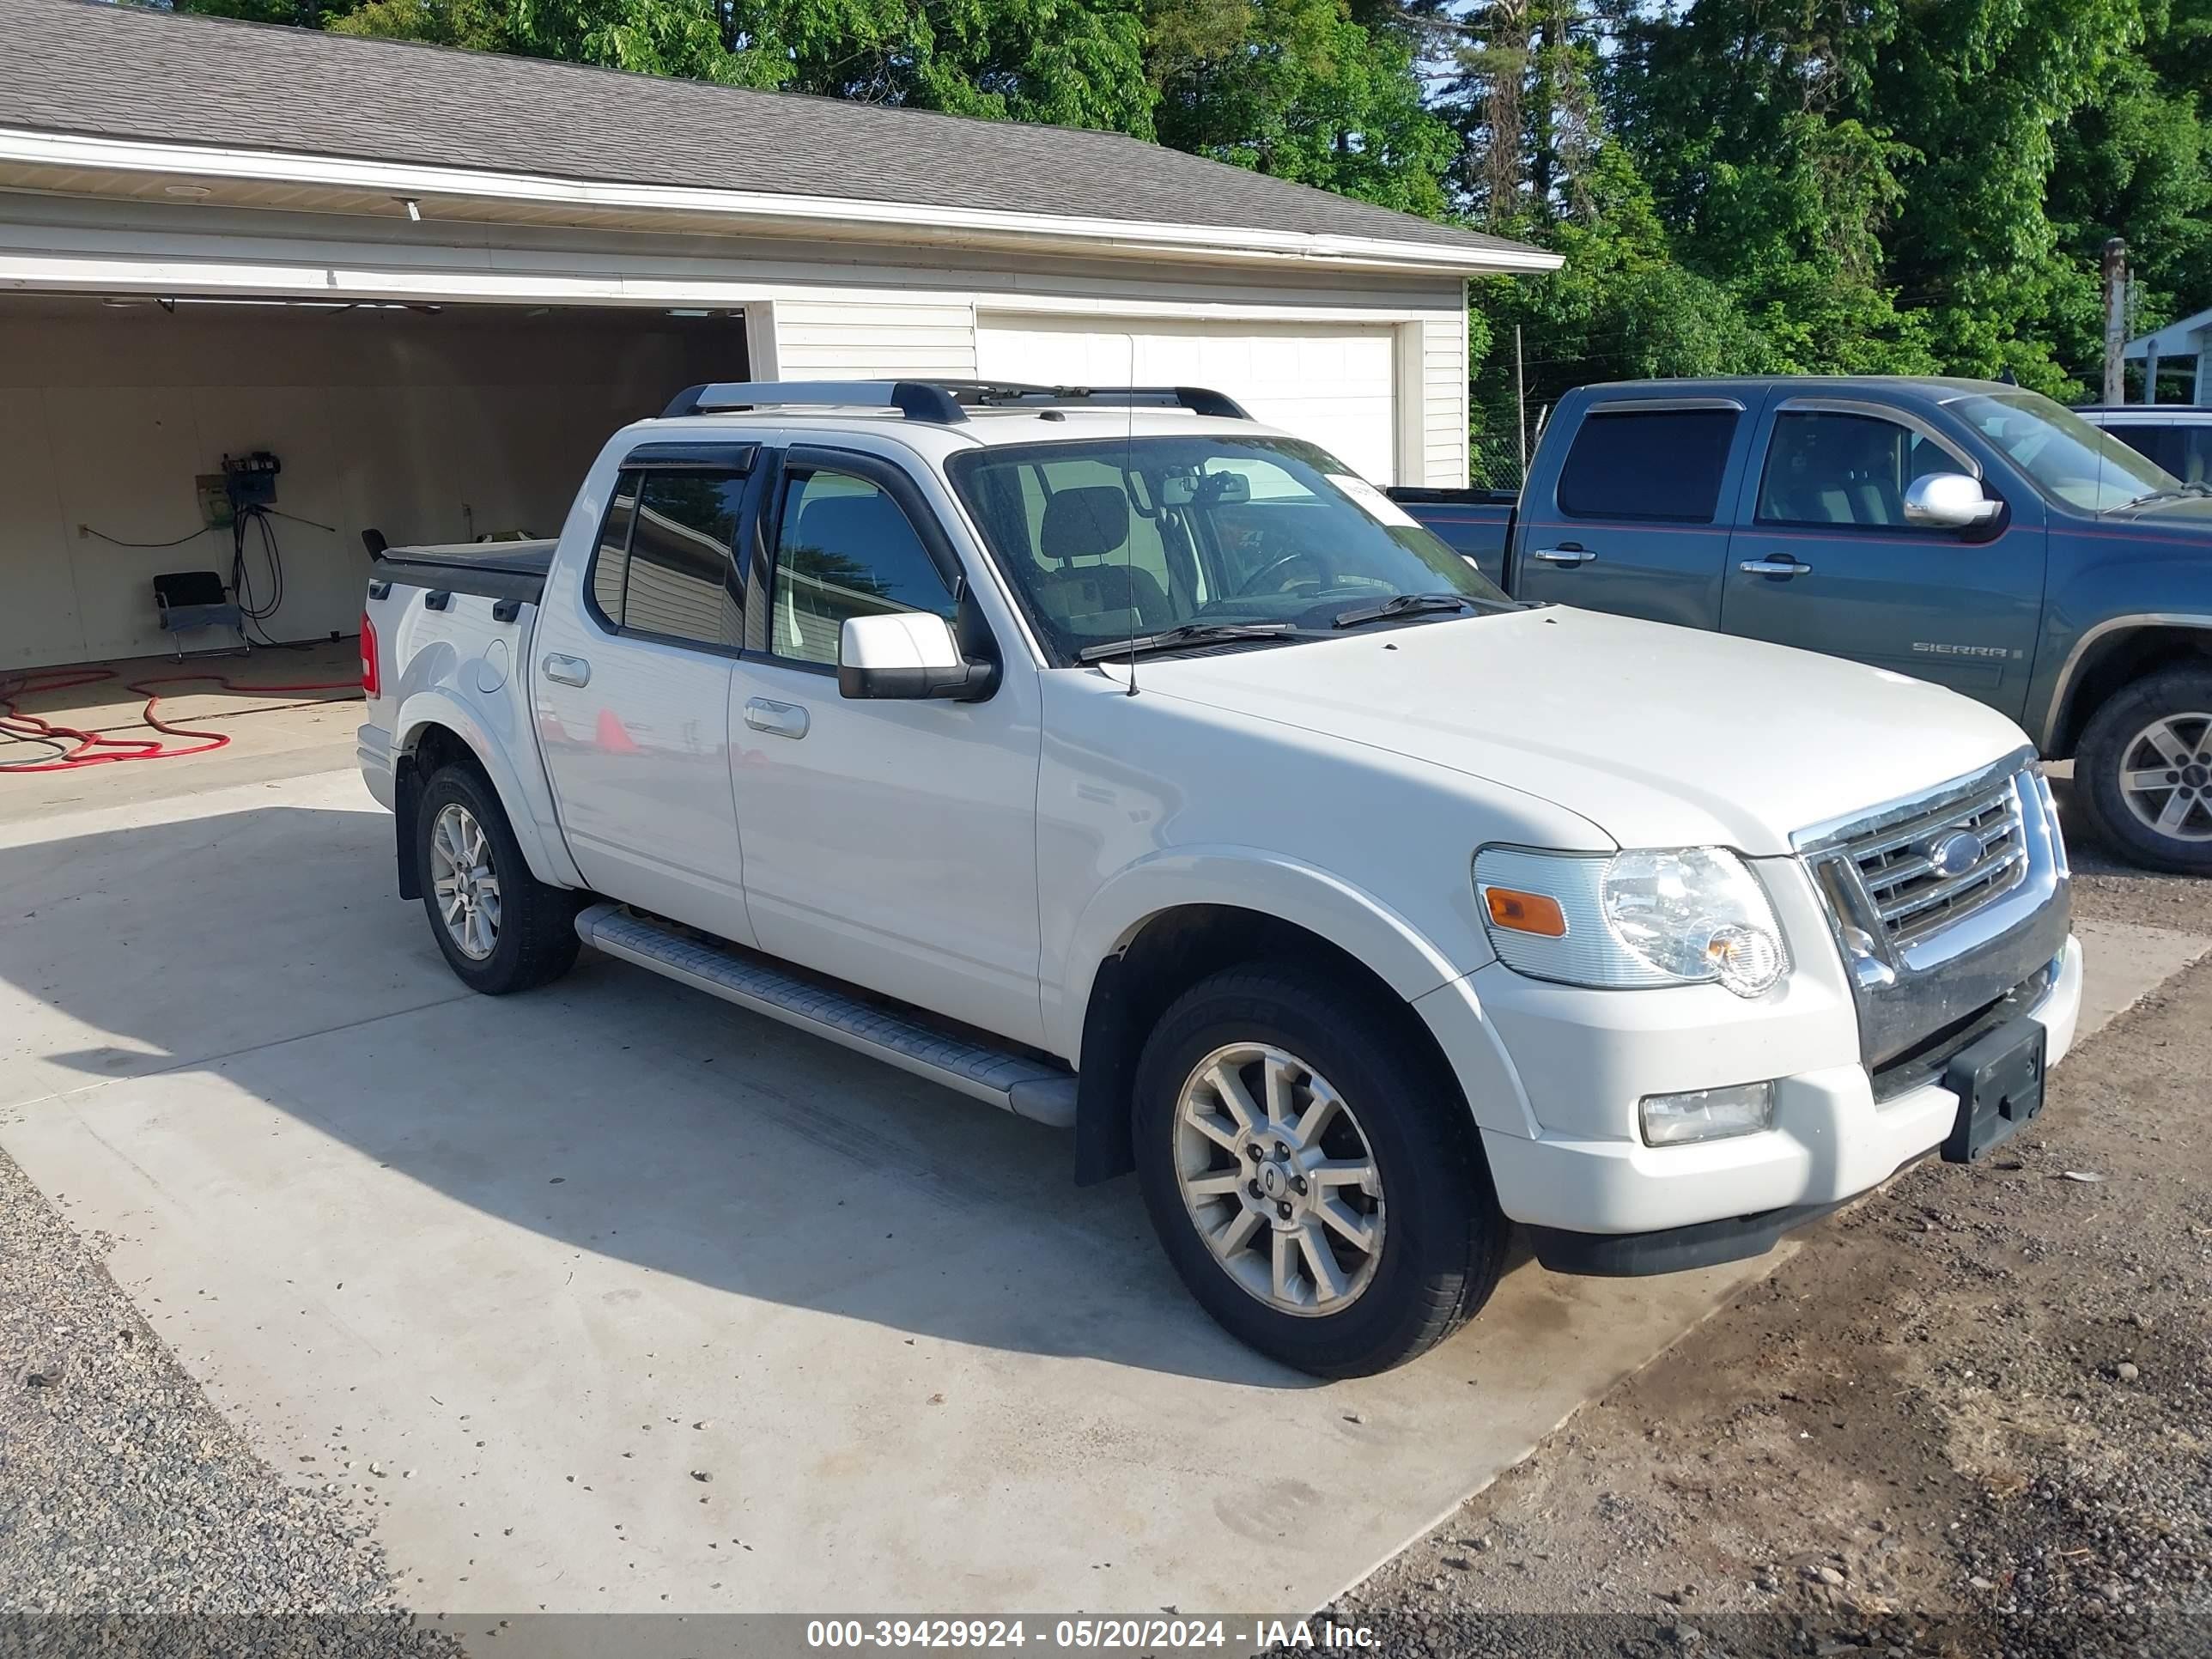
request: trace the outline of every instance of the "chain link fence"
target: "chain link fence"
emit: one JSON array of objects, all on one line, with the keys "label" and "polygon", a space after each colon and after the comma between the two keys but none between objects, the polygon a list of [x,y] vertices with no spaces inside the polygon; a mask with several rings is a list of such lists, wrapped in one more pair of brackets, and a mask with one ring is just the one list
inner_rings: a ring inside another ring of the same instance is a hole
[{"label": "chain link fence", "polygon": [[1477,432],[1470,435],[1469,485],[1473,488],[1517,492],[1522,483],[1524,471],[1519,452],[1517,437],[1513,434],[1492,434]]}]

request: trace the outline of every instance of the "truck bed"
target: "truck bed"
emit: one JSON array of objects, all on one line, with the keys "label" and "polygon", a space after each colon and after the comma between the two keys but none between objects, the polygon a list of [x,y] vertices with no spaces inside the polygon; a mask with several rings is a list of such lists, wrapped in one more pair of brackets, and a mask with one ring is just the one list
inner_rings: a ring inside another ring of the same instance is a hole
[{"label": "truck bed", "polygon": [[374,556],[374,579],[434,590],[538,604],[541,600],[556,541],[544,539],[519,542],[430,544],[388,549]]},{"label": "truck bed", "polygon": [[1501,586],[1505,586],[1505,558],[1517,496],[1512,492],[1484,489],[1397,487],[1386,493],[1405,510]]}]

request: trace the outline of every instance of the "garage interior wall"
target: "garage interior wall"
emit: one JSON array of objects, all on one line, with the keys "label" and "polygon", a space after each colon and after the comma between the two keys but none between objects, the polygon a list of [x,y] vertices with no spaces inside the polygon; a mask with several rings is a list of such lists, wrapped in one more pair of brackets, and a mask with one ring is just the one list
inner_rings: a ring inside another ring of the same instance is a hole
[{"label": "garage interior wall", "polygon": [[[744,374],[744,325],[735,314],[692,318],[641,311],[447,307],[442,310],[130,302],[54,295],[0,298],[0,667],[21,667],[165,652],[171,643],[156,628],[150,580],[166,570],[215,569],[228,580],[233,545],[227,526],[165,549],[119,547],[79,527],[124,542],[168,542],[203,523],[195,476],[219,471],[222,456],[265,448],[281,459],[276,507],[287,584],[283,607],[261,626],[277,641],[354,632],[369,566],[360,532],[374,526],[395,543],[455,541],[512,530],[556,534],[581,474],[614,427],[658,410],[684,384]],[[249,571],[264,586],[258,544],[248,539]],[[185,637],[187,649],[225,643],[211,632]]]}]

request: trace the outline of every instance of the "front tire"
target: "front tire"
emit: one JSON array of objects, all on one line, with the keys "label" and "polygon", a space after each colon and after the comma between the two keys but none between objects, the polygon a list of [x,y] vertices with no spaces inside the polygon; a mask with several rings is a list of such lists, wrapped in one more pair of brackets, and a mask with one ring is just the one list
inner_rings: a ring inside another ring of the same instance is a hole
[{"label": "front tire", "polygon": [[1468,1109],[1452,1078],[1403,1036],[1404,1009],[1316,973],[1245,967],[1219,973],[1194,986],[1169,1008],[1147,1042],[1137,1070],[1133,1126],[1138,1176],[1152,1220],[1170,1259],[1195,1298],[1218,1322],[1247,1345],[1294,1369],[1328,1379],[1373,1374],[1405,1363],[1446,1338],[1486,1300],[1501,1271],[1507,1234]]},{"label": "front tire", "polygon": [[2212,874],[2212,669],[2175,666],[2125,687],[2099,708],[2083,732],[2077,750],[2075,787],[2102,836],[2130,860],[2149,867],[2185,874]]},{"label": "front tire", "polygon": [[494,996],[531,988],[557,978],[573,966],[581,945],[573,923],[583,896],[539,882],[532,875],[497,797],[480,775],[466,766],[450,765],[436,772],[419,793],[416,831],[417,869],[422,872],[422,901],[438,945],[456,976],[474,990]]}]

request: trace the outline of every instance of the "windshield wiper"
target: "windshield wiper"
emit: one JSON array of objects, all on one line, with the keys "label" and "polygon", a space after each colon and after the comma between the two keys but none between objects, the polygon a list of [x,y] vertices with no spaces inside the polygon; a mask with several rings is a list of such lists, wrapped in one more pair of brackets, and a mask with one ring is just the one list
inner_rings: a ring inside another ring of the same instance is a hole
[{"label": "windshield wiper", "polygon": [[2123,503],[2118,510],[2125,510],[2169,501],[2209,497],[2212,497],[2212,487],[2200,483],[2185,483],[2154,489]]},{"label": "windshield wiper", "polygon": [[1138,653],[1224,641],[1294,637],[1304,631],[1287,621],[1259,623],[1192,623],[1163,631],[1091,645],[1078,651],[1075,660],[1086,664],[1125,658]]},{"label": "windshield wiper", "polygon": [[1464,610],[1475,602],[1467,596],[1444,592],[1423,593],[1401,593],[1378,603],[1340,612],[1334,617],[1333,627],[1339,629],[1354,627],[1375,621],[1432,611]]}]

